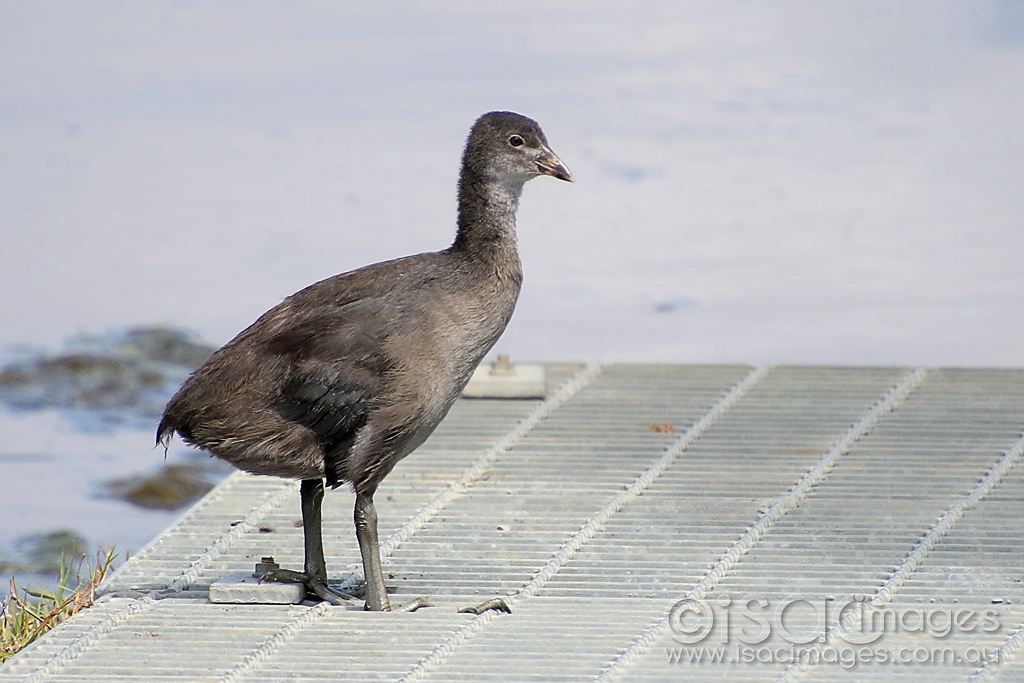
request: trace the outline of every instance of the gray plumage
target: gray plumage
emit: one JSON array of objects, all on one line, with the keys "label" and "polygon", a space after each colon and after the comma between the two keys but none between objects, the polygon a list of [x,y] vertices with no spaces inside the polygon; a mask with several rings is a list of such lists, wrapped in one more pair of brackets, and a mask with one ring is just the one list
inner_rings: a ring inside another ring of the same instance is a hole
[{"label": "gray plumage", "polygon": [[[544,134],[535,121],[511,112],[492,112],[477,119],[466,142],[459,183],[457,237],[448,249],[378,263],[323,280],[292,295],[266,313],[217,352],[186,381],[167,406],[156,436],[165,446],[173,433],[248,472],[303,479],[303,516],[316,512],[315,534],[319,536],[319,510],[324,478],[333,487],[349,481],[357,494],[356,522],[366,577],[368,609],[389,609],[379,565],[373,492],[397,462],[421,445],[445,416],[477,366],[507,326],[519,294],[522,276],[515,235],[515,215],[524,182],[542,174],[572,181],[569,172],[548,147]],[[315,593],[329,600],[321,546],[306,523],[306,583]],[[367,528],[372,520],[372,542]]]}]

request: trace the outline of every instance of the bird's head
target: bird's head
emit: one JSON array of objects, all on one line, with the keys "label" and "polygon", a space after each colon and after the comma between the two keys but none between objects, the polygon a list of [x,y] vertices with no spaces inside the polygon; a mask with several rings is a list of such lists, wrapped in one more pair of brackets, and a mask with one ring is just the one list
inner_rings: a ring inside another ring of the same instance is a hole
[{"label": "bird's head", "polygon": [[536,121],[516,113],[499,111],[485,114],[478,119],[471,130],[464,154],[463,164],[482,175],[503,182],[520,184],[539,175],[547,175],[570,182],[574,182],[570,171],[549,147],[545,135]]}]

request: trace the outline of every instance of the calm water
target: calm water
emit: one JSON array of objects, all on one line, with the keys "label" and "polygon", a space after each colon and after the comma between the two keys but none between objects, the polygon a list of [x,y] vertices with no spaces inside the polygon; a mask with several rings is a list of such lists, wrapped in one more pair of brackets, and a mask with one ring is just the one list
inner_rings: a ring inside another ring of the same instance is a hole
[{"label": "calm water", "polygon": [[[1023,365],[1024,143],[1020,123],[1024,92],[1024,11],[1018,2],[881,2],[593,3],[585,10],[536,2],[498,8],[469,3],[392,4],[278,3],[0,3],[0,312],[0,347],[35,345],[56,349],[69,335],[167,323],[221,344],[286,294],[323,277],[376,260],[446,246],[453,235],[455,181],[461,144],[472,120],[487,109],[510,108],[537,118],[577,179],[575,186],[540,178],[527,186],[518,224],[527,282],[514,321],[497,349],[520,359],[781,363]],[[94,498],[95,483],[109,475],[153,470],[162,462],[147,429],[84,434],[57,412],[0,413],[0,545],[23,533],[67,526],[98,543],[134,549],[173,517]]]}]

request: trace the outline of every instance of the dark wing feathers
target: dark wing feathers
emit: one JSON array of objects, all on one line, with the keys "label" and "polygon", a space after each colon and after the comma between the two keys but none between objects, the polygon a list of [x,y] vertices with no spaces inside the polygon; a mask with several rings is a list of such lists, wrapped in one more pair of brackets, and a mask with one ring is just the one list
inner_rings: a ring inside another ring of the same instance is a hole
[{"label": "dark wing feathers", "polygon": [[[391,365],[384,349],[388,334],[387,317],[380,300],[365,300],[338,307],[322,307],[306,311],[299,322],[290,325],[267,339],[264,348],[271,353],[285,355],[292,361],[274,408],[281,417],[306,427],[316,433],[323,445],[325,456],[325,474],[328,484],[335,486],[347,478],[346,464],[348,452],[359,429],[365,425],[373,405],[389,393],[386,382]],[[374,317],[376,324],[364,324],[367,317]]]},{"label": "dark wing feathers", "polygon": [[324,472],[328,484],[335,487],[348,478],[347,465],[347,456],[358,431],[366,422],[374,391],[354,384],[335,383],[330,387],[306,375],[294,375],[284,387],[275,409],[284,419],[303,425],[315,432],[324,446]]},{"label": "dark wing feathers", "polygon": [[364,425],[366,421],[367,412],[373,393],[365,388],[354,385],[341,385],[327,386],[303,376],[292,377],[284,388],[281,397],[275,406],[276,411],[287,420],[304,425],[318,434],[329,448],[335,440],[344,438]]}]

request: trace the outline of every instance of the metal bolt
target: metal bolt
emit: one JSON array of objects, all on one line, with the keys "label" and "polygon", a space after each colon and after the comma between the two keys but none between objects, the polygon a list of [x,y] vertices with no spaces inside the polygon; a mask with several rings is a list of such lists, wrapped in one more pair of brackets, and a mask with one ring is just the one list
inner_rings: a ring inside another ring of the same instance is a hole
[{"label": "metal bolt", "polygon": [[516,374],[516,370],[514,364],[510,361],[510,357],[505,354],[499,354],[496,360],[491,364],[490,374],[498,376],[512,376]]},{"label": "metal bolt", "polygon": [[275,562],[274,558],[270,556],[261,557],[261,561],[255,565],[255,570],[252,575],[257,578],[261,578],[267,574],[280,568],[279,564]]}]

